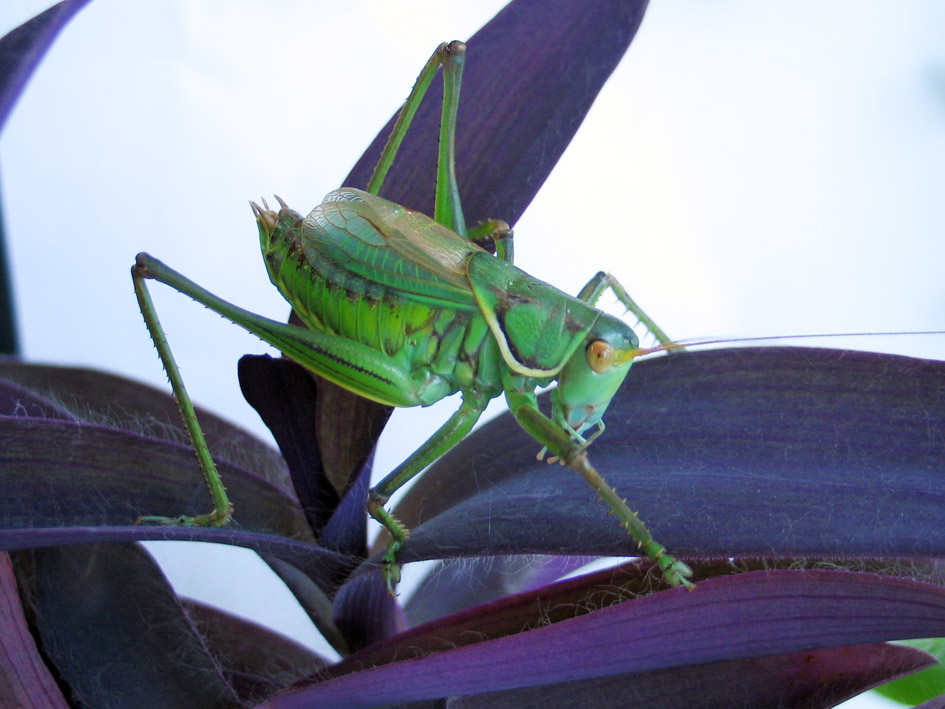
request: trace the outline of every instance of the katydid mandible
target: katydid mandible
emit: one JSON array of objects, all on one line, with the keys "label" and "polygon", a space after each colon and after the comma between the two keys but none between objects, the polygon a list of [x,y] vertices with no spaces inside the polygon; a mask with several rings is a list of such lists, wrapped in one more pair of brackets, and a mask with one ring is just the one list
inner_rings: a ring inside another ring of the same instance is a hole
[{"label": "katydid mandible", "polygon": [[[512,232],[505,223],[494,219],[472,230],[465,226],[454,169],[454,134],[466,45],[456,42],[440,45],[425,66],[404,105],[366,191],[350,188],[335,190],[305,218],[282,203],[277,211],[252,203],[268,274],[308,329],[266,319],[225,302],[148,255],[138,254],[132,273],[140,308],[164,365],[211,492],[215,510],[203,516],[171,518],[143,517],[141,522],[224,526],[233,512],[147,291],[146,278],[163,282],[255,334],[307,368],[361,396],[392,406],[426,406],[460,391],[463,404],[440,429],[370,491],[366,511],[390,532],[391,541],[382,557],[382,573],[391,592],[401,576],[397,556],[409,532],[384,506],[393,493],[461,440],[472,429],[490,400],[504,393],[513,417],[546,451],[582,475],[637,542],[641,554],[655,561],[670,584],[691,587],[689,566],[671,556],[588,461],[586,446],[603,431],[603,415],[639,351],[639,340],[629,325],[593,306],[608,287],[663,345],[670,341],[611,276],[601,271],[573,298],[513,266]],[[377,196],[418,106],[441,64],[444,86],[433,219]],[[555,382],[551,419],[537,409],[535,388]]]}]

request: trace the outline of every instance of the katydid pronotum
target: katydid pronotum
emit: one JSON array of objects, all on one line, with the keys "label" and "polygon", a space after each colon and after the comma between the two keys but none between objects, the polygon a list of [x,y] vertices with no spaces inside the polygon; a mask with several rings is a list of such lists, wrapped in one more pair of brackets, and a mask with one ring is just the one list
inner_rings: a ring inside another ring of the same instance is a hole
[{"label": "katydid pronotum", "polygon": [[[300,328],[263,318],[219,299],[147,254],[138,254],[132,273],[139,305],[166,370],[211,492],[215,510],[203,516],[172,518],[143,517],[142,522],[221,526],[231,518],[232,510],[144,282],[150,278],[171,286],[253,333],[314,372],[362,396],[393,406],[425,406],[460,391],[463,404],[441,428],[369,492],[366,511],[390,532],[391,540],[382,558],[382,573],[391,592],[401,576],[397,556],[409,532],[384,506],[394,492],[457,443],[472,429],[490,400],[503,393],[516,420],[552,456],[581,474],[637,542],[640,553],[656,562],[668,583],[692,588],[690,567],[671,556],[589,462],[585,448],[604,428],[602,417],[640,349],[638,337],[626,323],[593,307],[608,288],[664,347],[669,340],[611,275],[600,272],[573,298],[513,266],[512,231],[499,219],[467,230],[454,170],[454,135],[466,45],[455,42],[438,47],[419,75],[365,191],[345,187],[333,192],[305,218],[280,202],[279,212],[252,203],[269,276],[308,328]],[[377,196],[421,99],[442,64],[444,87],[433,219]],[[551,419],[537,408],[535,388],[555,382]],[[494,247],[495,256],[478,244]]]}]

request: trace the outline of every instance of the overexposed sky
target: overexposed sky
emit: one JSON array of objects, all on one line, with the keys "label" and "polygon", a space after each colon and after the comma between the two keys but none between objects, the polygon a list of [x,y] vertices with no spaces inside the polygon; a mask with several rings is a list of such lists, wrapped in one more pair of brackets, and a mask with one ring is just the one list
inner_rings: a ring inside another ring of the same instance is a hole
[{"label": "overexposed sky", "polygon": [[[518,265],[572,293],[600,268],[611,270],[670,335],[679,338],[944,329],[945,320],[945,5],[934,0],[758,3],[741,0],[655,0],[634,43],[553,175],[516,227]],[[266,278],[248,200],[276,193],[305,213],[341,180],[406,94],[421,66],[439,41],[468,37],[505,3],[355,0],[345,3],[169,0],[94,0],[65,30],[38,70],[0,137],[0,185],[23,349],[28,360],[98,367],[164,386],[164,377],[136,307],[128,272],[136,252],[147,250],[223,297],[279,320],[289,309]],[[235,373],[238,356],[268,348],[184,298],[157,286],[154,297],[194,400],[257,431],[263,427],[240,395]],[[430,410],[398,412],[393,442],[382,442],[380,468],[403,459],[458,404],[450,402]],[[945,336],[823,342],[943,359]],[[0,8],[0,34],[52,3],[6,0]]]}]

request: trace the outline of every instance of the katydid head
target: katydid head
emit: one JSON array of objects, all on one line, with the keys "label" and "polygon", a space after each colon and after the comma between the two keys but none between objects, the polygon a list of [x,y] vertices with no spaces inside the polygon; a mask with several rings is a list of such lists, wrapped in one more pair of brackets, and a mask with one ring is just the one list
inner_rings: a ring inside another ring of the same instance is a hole
[{"label": "katydid head", "polygon": [[639,351],[639,340],[630,327],[620,320],[609,315],[602,313],[586,337],[583,346],[577,349],[559,373],[558,386],[552,396],[554,420],[579,436],[593,426],[601,425],[602,416],[629,371],[633,358]]}]

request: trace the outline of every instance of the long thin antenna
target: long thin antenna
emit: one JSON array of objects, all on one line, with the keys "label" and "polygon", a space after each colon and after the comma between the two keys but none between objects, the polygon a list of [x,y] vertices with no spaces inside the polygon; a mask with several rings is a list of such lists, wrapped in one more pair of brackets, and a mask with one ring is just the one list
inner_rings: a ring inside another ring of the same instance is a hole
[{"label": "long thin antenna", "polygon": [[681,340],[649,348],[642,348],[634,352],[634,356],[641,356],[664,351],[670,351],[715,344],[731,344],[764,341],[850,337],[912,336],[945,335],[945,330],[911,331],[875,332],[833,333],[809,334],[800,334],[713,339],[709,340]]}]

